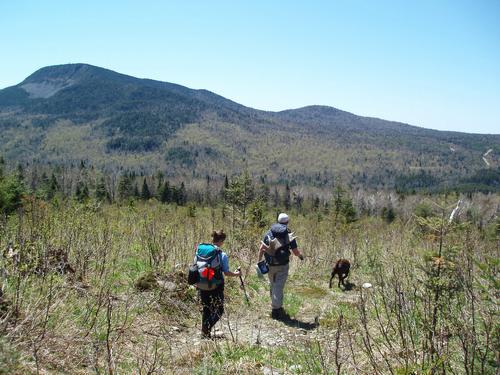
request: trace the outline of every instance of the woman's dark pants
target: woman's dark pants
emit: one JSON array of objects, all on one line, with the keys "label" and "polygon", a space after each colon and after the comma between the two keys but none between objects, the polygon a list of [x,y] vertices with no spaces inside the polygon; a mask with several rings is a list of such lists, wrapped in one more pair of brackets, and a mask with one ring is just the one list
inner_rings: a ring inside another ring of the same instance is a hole
[{"label": "woman's dark pants", "polygon": [[224,311],[224,284],[221,284],[220,286],[213,290],[208,291],[200,290],[200,297],[202,304],[203,308],[202,317],[202,332],[205,334],[209,334],[211,329],[217,322],[221,317]]}]

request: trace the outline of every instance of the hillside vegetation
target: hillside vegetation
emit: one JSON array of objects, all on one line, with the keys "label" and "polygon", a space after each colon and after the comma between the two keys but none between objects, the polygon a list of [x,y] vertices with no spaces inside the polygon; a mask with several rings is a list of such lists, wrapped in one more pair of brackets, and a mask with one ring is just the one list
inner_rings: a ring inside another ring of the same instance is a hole
[{"label": "hillside vegetation", "polygon": [[[206,239],[211,226],[231,228],[219,210],[197,210],[195,217],[184,209],[147,204],[135,208],[67,206],[57,208],[35,201],[30,204],[23,221],[13,217],[2,229],[2,248],[6,249],[2,301],[2,356],[5,373],[47,372],[94,373],[261,373],[265,368],[294,373],[399,373],[404,374],[442,372],[494,374],[497,366],[495,355],[498,348],[498,243],[466,222],[445,224],[440,234],[441,221],[438,215],[423,219],[398,220],[389,225],[377,219],[364,219],[352,225],[335,224],[330,214],[294,217],[293,229],[300,235],[302,248],[307,257],[304,263],[293,262],[291,276],[287,287],[285,307],[294,317],[290,326],[270,320],[267,286],[253,274],[257,245],[262,229],[242,227],[231,231],[227,247],[233,267],[242,264],[250,298],[248,307],[236,282],[228,283],[226,313],[220,325],[227,338],[213,343],[199,338],[200,316],[195,292],[185,284],[185,270],[195,243]],[[332,260],[340,255],[353,261],[350,290],[328,289],[327,284]],[[67,260],[73,271],[62,274],[58,267],[61,260]],[[359,288],[365,282],[373,283],[373,288],[366,290]],[[441,234],[445,235],[440,249]]]},{"label": "hillside vegetation", "polygon": [[222,183],[225,175],[232,175],[247,169],[253,176],[265,176],[271,184],[316,187],[330,189],[338,178],[350,185],[376,189],[422,190],[439,191],[451,188],[474,190],[470,179],[481,179],[479,190],[498,191],[498,183],[492,183],[482,175],[485,169],[498,173],[498,155],[500,135],[479,135],[429,130],[394,122],[359,116],[330,107],[314,106],[279,112],[265,112],[243,106],[205,90],[194,90],[175,84],[135,78],[86,64],[73,64],[42,68],[17,85],[0,91],[0,152],[7,160],[28,166],[38,162],[64,165],[77,164],[82,161],[101,170],[123,170],[151,174],[160,171],[171,177],[203,182],[207,174]]},{"label": "hillside vegetation", "polygon": [[[221,197],[210,206],[159,202],[155,199],[126,197],[113,204],[82,195],[72,198],[30,192],[18,176],[0,172],[0,246],[1,252],[0,337],[0,374],[48,373],[229,374],[285,373],[290,374],[421,374],[444,373],[495,374],[498,370],[499,333],[498,318],[500,222],[498,218],[499,196],[489,194],[401,197],[380,211],[372,211],[348,192],[337,188],[328,204],[313,206],[306,209],[290,208],[291,225],[306,260],[293,259],[286,289],[285,308],[293,318],[285,322],[271,321],[267,282],[258,278],[254,269],[260,237],[284,206],[279,201],[277,207],[248,193],[255,190],[255,184],[246,174],[230,180]],[[186,284],[186,271],[196,243],[208,241],[210,230],[223,228],[229,235],[225,248],[230,256],[231,268],[241,265],[250,302],[247,304],[236,280],[226,281],[226,312],[218,327],[226,337],[213,341],[200,339],[200,307],[195,290]],[[353,263],[347,289],[328,289],[329,272],[338,257],[346,257]],[[363,283],[372,283],[372,288],[362,288]]]}]

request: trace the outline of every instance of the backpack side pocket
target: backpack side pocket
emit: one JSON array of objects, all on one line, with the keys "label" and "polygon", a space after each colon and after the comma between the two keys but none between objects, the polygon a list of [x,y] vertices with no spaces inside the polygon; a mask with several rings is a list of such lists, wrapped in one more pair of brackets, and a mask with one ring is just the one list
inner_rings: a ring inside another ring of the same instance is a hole
[{"label": "backpack side pocket", "polygon": [[200,280],[198,265],[195,263],[189,267],[188,274],[188,283],[189,285],[193,285],[199,282]]}]

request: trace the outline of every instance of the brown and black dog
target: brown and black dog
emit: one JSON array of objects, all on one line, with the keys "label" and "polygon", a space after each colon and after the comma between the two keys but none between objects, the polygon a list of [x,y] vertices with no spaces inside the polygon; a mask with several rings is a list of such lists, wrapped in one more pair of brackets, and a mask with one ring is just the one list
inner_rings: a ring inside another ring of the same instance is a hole
[{"label": "brown and black dog", "polygon": [[346,287],[344,280],[348,277],[350,268],[350,262],[346,259],[338,259],[332,270],[331,276],[329,284],[329,288],[332,288],[332,281],[336,274],[339,278],[338,286],[340,289],[340,286],[341,282],[343,286]]}]

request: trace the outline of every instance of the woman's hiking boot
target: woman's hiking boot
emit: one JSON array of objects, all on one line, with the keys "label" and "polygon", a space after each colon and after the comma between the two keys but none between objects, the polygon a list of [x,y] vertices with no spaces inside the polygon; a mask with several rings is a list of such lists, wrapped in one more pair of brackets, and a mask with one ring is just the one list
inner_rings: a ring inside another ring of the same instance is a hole
[{"label": "woman's hiking boot", "polygon": [[209,339],[211,338],[210,329],[206,328],[207,327],[202,327],[201,335],[203,339]]},{"label": "woman's hiking boot", "polygon": [[282,308],[272,309],[271,315],[272,319],[279,320],[286,320],[290,318],[289,316],[283,308],[281,307]]}]

